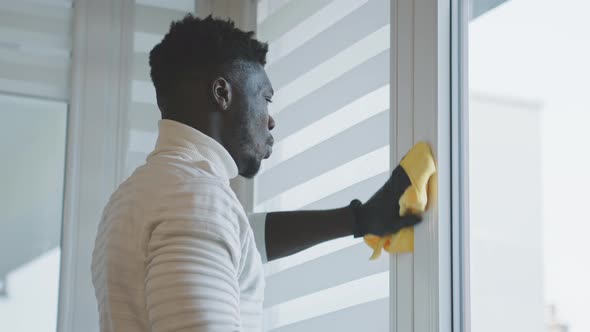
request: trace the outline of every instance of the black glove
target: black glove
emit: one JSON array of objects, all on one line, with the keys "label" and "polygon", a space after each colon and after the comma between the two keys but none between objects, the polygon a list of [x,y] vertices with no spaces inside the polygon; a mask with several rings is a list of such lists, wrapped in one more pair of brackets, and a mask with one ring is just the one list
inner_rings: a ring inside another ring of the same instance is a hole
[{"label": "black glove", "polygon": [[400,208],[399,203],[400,198],[406,190],[411,184],[409,177],[401,166],[397,166],[388,180],[367,202],[363,204],[358,200],[353,200],[350,205],[354,212],[356,219],[356,223],[354,233],[354,237],[361,237],[370,234],[381,236],[398,232],[400,229],[414,225],[422,220],[422,215],[411,215],[400,217],[399,212]]}]

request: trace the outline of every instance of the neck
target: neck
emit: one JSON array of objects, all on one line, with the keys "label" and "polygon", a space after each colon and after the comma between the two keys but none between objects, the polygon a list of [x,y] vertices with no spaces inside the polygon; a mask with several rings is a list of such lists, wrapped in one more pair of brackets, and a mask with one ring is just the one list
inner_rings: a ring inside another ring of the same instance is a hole
[{"label": "neck", "polygon": [[196,114],[187,115],[188,112],[178,112],[179,115],[172,115],[162,114],[162,119],[166,119],[176,121],[196,129],[215,140],[223,146],[223,120],[219,112],[202,112],[205,114],[194,115]]}]

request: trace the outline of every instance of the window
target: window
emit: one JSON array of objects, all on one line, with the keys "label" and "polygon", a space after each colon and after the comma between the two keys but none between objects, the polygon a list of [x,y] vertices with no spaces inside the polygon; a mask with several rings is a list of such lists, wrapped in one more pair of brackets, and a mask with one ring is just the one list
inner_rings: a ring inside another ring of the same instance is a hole
[{"label": "window", "polygon": [[471,0],[472,16],[468,26],[469,78],[468,142],[469,184],[469,232],[465,234],[469,243],[470,305],[471,331],[526,331],[577,332],[590,330],[587,300],[590,296],[590,265],[584,255],[590,249],[587,239],[590,220],[585,213],[590,164],[586,143],[590,141],[587,126],[590,121],[590,104],[587,97],[590,49],[586,40],[590,25],[586,16],[590,9],[588,2],[571,0],[558,2],[530,0],[486,1]]},{"label": "window", "polygon": [[[5,157],[0,168],[0,222],[0,251],[3,253],[0,260],[0,278],[3,284],[0,293],[0,329],[8,331],[55,331],[57,319],[58,294],[60,263],[60,240],[62,217],[67,111],[67,103],[3,95],[0,92],[0,116],[3,120],[0,125],[0,153]],[[31,315],[35,315],[36,319],[30,319]]]},{"label": "window", "polygon": [[[588,140],[589,106],[585,96],[588,85],[590,49],[586,47],[589,5],[583,1],[513,0],[325,0],[195,1],[191,0],[77,1],[74,9],[69,0],[39,0],[0,4],[0,105],[10,123],[2,132],[33,142],[24,159],[52,150],[53,159],[34,165],[29,172],[51,172],[50,181],[34,191],[52,210],[44,229],[36,229],[44,246],[31,254],[37,259],[15,269],[3,255],[0,267],[0,327],[18,316],[7,310],[22,272],[37,276],[35,268],[54,271],[44,280],[53,293],[59,267],[61,195],[66,115],[72,120],[68,107],[79,111],[79,130],[70,137],[80,138],[78,181],[70,192],[74,206],[70,212],[73,228],[68,236],[72,258],[65,289],[64,330],[80,331],[96,320],[96,308],[87,263],[100,211],[115,185],[142,163],[155,144],[159,114],[149,76],[148,52],[167,30],[170,22],[198,9],[199,13],[233,17],[240,26],[256,28],[258,37],[270,43],[267,70],[277,92],[270,110],[277,122],[275,151],[252,184],[248,208],[255,212],[300,209],[322,209],[346,205],[355,197],[365,201],[387,178],[391,169],[417,141],[427,141],[433,148],[439,167],[438,202],[415,230],[415,252],[369,262],[370,250],[357,239],[340,239],[266,265],[267,289],[265,328],[272,331],[363,330],[406,332],[515,331],[590,331],[584,300],[590,297],[590,269],[584,261],[588,220],[584,210],[590,162],[584,144]],[[79,68],[100,68],[86,73],[69,89],[71,20],[79,24],[77,36],[74,53]],[[55,294],[48,292],[48,315],[27,323],[54,327]],[[45,121],[46,127],[13,132],[30,117]],[[14,173],[4,172],[3,183],[20,179]],[[13,147],[6,138],[0,146],[8,155]],[[11,205],[0,208],[4,223]],[[21,163],[2,166],[22,172]],[[121,164],[121,175],[110,169]],[[124,64],[131,55],[131,70]],[[15,242],[0,241],[7,248]]]},{"label": "window", "polygon": [[0,260],[0,331],[55,331],[57,324],[60,265],[63,197],[64,193],[64,169],[66,154],[66,139],[70,81],[69,77],[71,41],[72,1],[35,2],[3,1],[0,5],[0,119],[0,153],[3,157],[0,166]]},{"label": "window", "polygon": [[[390,172],[389,130],[390,126],[389,96],[390,30],[390,4],[387,0],[284,1],[268,0],[258,4],[258,38],[269,42],[270,48],[266,69],[276,93],[269,111],[277,123],[274,133],[276,142],[272,157],[263,163],[263,167],[254,181],[254,212],[267,211],[332,208],[347,205],[354,198],[365,200],[385,182]],[[267,282],[265,308],[265,329],[283,331],[334,330],[351,331],[362,329],[369,322],[373,330],[384,331],[389,327],[389,262],[385,257],[375,262],[369,262],[370,251],[360,239],[347,238],[326,243],[290,257],[268,263],[265,267]]]}]

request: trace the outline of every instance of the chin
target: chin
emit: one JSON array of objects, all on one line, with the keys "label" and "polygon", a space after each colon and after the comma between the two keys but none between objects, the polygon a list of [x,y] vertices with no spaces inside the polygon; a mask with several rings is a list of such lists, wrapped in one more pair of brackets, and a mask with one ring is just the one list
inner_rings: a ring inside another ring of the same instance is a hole
[{"label": "chin", "polygon": [[244,169],[240,169],[239,175],[240,175],[248,179],[251,179],[255,177],[258,173],[260,169],[261,165],[261,160],[256,159],[252,159],[242,168]]}]

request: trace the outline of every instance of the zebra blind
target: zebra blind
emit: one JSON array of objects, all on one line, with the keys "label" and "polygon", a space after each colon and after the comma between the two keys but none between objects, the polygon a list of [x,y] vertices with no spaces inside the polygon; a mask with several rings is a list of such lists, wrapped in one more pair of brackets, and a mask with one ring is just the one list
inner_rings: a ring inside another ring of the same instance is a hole
[{"label": "zebra blind", "polygon": [[150,77],[149,58],[149,53],[154,46],[159,43],[168,31],[171,22],[181,18],[190,12],[195,12],[195,0],[169,0],[165,1],[155,0],[135,0],[135,27],[133,51],[134,55],[131,87],[132,85],[131,105],[128,118],[129,128],[129,141],[125,165],[125,177],[129,176],[136,168],[144,163],[147,156],[153,149],[157,138],[158,124],[160,117],[160,112],[157,106],[155,91]]},{"label": "zebra blind", "polygon": [[72,0],[22,0],[16,1],[0,0],[0,92],[18,95],[38,97],[62,101],[67,101],[69,97],[69,67],[71,55]]},{"label": "zebra blind", "polygon": [[[260,173],[254,181],[254,212],[269,211],[334,208],[346,205],[355,197],[364,201],[385,182],[389,175],[389,132],[390,0],[264,0],[258,6],[258,38],[270,43],[267,72],[274,86],[275,96],[270,111],[277,124],[274,133],[276,143],[272,157],[263,163]],[[389,263],[387,259],[369,262],[370,250],[358,239],[346,238],[319,245],[304,252],[265,264],[267,281],[264,322],[266,330],[279,332],[296,331],[360,331],[369,327],[376,332],[389,330]]]}]

